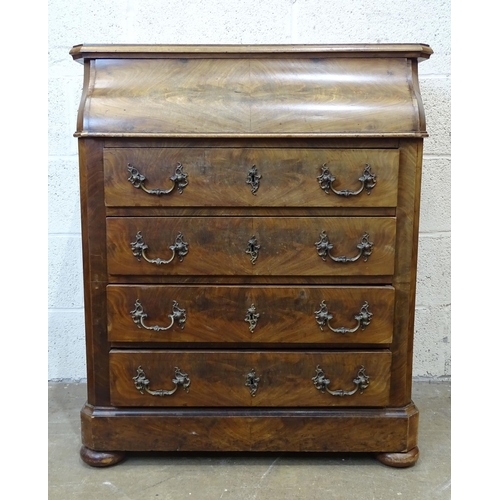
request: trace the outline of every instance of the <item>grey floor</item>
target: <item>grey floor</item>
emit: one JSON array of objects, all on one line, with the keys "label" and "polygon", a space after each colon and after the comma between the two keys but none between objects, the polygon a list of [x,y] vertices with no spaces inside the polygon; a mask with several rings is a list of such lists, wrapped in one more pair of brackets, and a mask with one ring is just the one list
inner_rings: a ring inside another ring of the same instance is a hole
[{"label": "grey floor", "polygon": [[120,464],[106,468],[92,468],[83,463],[79,457],[80,439],[80,410],[86,399],[86,384],[49,383],[48,446],[48,500],[84,499],[89,500],[125,499],[136,500],[213,500],[217,499],[230,500],[321,500],[325,499],[386,500],[394,499],[429,500],[449,499],[451,495],[450,444],[451,399],[450,382],[414,382],[413,399],[420,411],[419,441],[420,457],[414,468],[396,469],[382,465],[370,455],[360,454],[175,454],[131,454]]}]

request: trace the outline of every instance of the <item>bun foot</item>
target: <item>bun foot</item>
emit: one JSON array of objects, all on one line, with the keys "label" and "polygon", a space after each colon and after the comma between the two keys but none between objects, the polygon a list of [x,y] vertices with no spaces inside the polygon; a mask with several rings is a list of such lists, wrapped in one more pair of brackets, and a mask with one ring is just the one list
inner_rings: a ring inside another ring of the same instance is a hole
[{"label": "bun foot", "polygon": [[398,468],[404,468],[413,466],[417,462],[419,455],[419,450],[417,446],[406,452],[380,453],[376,454],[376,458],[382,463],[386,465]]},{"label": "bun foot", "polygon": [[110,466],[116,464],[122,460],[125,456],[125,452],[119,451],[98,451],[90,449],[84,446],[82,446],[80,450],[80,455],[83,461],[87,464],[94,467],[105,467]]}]

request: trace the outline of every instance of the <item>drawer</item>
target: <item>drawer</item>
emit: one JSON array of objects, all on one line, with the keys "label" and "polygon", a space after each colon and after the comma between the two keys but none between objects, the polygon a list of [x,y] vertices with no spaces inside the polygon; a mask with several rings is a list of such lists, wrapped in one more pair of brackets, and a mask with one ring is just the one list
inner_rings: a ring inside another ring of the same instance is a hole
[{"label": "drawer", "polygon": [[388,286],[324,287],[269,286],[265,287],[237,286],[197,286],[107,285],[108,337],[111,342],[200,343],[230,343],[353,344],[389,344],[392,340],[394,308],[394,288]]},{"label": "drawer", "polygon": [[396,219],[391,217],[330,217],[278,217],[196,217],[190,218],[168,217],[113,217],[107,219],[108,273],[120,275],[231,275],[282,276],[286,275],[305,276],[357,276],[392,275],[394,270]]},{"label": "drawer", "polygon": [[134,350],[126,351],[112,350],[110,354],[111,403],[116,406],[157,406],[228,407],[255,406],[278,407],[293,406],[297,407],[346,406],[384,406],[389,402],[391,355],[389,351],[321,352],[194,351],[150,350]]},{"label": "drawer", "polygon": [[217,206],[296,207],[396,207],[397,201],[399,151],[388,149],[341,149],[219,148],[105,148],[104,153],[104,180],[106,205],[111,207],[128,206],[211,207]]}]

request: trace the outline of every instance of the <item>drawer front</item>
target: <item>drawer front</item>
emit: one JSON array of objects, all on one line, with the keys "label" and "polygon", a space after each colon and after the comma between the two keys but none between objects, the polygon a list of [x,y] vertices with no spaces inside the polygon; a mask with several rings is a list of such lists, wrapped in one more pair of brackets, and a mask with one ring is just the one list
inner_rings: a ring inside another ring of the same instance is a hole
[{"label": "drawer front", "polygon": [[286,206],[295,207],[396,207],[397,201],[399,151],[387,149],[332,150],[328,149],[230,148],[106,148],[104,152],[104,168],[105,200],[107,206],[160,206],[183,207],[247,206],[266,207]]},{"label": "drawer front", "polygon": [[284,287],[271,286],[258,288],[247,286],[173,286],[109,285],[107,289],[108,315],[108,337],[111,342],[199,343],[258,343],[325,344],[388,344],[392,341],[394,307],[394,287]]},{"label": "drawer front", "polygon": [[320,352],[306,352],[192,351],[143,350],[125,351],[113,350],[110,354],[111,402],[114,406],[190,406],[195,407],[288,406],[303,407],[316,406],[384,406],[389,402],[391,355],[390,351]]},{"label": "drawer front", "polygon": [[396,219],[389,217],[324,218],[318,217],[282,217],[278,218],[226,217],[161,218],[155,217],[115,217],[107,219],[108,270],[110,274],[125,275],[178,275],[335,276],[357,276],[392,275],[394,270]]}]

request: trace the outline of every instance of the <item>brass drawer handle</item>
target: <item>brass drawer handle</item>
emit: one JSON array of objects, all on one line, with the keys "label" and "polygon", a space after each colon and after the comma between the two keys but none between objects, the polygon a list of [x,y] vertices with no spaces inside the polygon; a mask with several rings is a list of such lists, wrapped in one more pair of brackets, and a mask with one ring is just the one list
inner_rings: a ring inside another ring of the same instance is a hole
[{"label": "brass drawer handle", "polygon": [[359,329],[364,330],[369,325],[373,315],[368,309],[369,305],[366,300],[361,307],[359,313],[354,315],[354,319],[358,322],[356,327],[350,329],[345,327],[333,328],[332,327],[329,322],[333,317],[329,312],[325,301],[323,300],[320,304],[319,310],[315,312],[316,321],[322,331],[324,326],[326,326],[333,332],[343,334],[356,332]]},{"label": "brass drawer handle", "polygon": [[316,368],[316,376],[312,378],[315,387],[322,392],[327,392],[333,396],[350,396],[355,394],[359,390],[361,395],[367,388],[369,384],[369,376],[366,375],[364,366],[360,366],[357,376],[352,380],[356,387],[350,391],[346,391],[341,389],[332,391],[327,387],[330,383],[329,379],[325,378],[324,372],[319,365]]},{"label": "brass drawer handle", "polygon": [[370,234],[365,233],[357,245],[358,253],[355,257],[340,256],[336,257],[331,255],[330,251],[333,247],[333,244],[331,244],[325,231],[320,232],[320,240],[315,243],[317,250],[319,256],[325,261],[327,256],[331,258],[333,261],[342,263],[355,262],[362,256],[365,263],[372,252],[373,243],[368,240]]},{"label": "brass drawer handle", "polygon": [[245,387],[246,385],[249,389],[251,396],[254,397],[257,391],[259,382],[260,382],[260,378],[256,376],[256,372],[254,368],[252,368],[252,370],[247,374],[246,378]]},{"label": "brass drawer handle", "polygon": [[130,244],[133,254],[139,262],[143,257],[147,262],[159,265],[171,263],[177,254],[181,263],[187,254],[189,244],[183,240],[183,235],[179,232],[173,245],[169,247],[172,252],[171,258],[167,260],[163,260],[159,258],[153,259],[149,259],[144,252],[148,249],[148,245],[144,241],[141,231],[138,231],[136,235],[136,240]]},{"label": "brass drawer handle", "polygon": [[254,234],[248,242],[245,252],[246,253],[250,255],[251,261],[251,262],[254,266],[259,253],[260,247]]},{"label": "brass drawer handle", "polygon": [[136,189],[140,188],[147,193],[150,194],[159,196],[169,194],[177,187],[181,195],[183,190],[189,183],[187,179],[188,174],[183,171],[183,167],[181,163],[178,163],[174,173],[170,178],[173,184],[170,189],[147,189],[144,184],[146,177],[139,172],[138,169],[133,166],[129,163],[127,167],[129,174],[128,180]]},{"label": "brass drawer handle", "polygon": [[144,324],[144,320],[148,315],[144,311],[143,307],[138,298],[135,303],[135,308],[133,311],[129,311],[135,324],[137,324],[138,328],[142,327],[148,330],[159,331],[165,331],[170,329],[174,324],[177,321],[183,330],[185,325],[186,319],[186,310],[179,307],[177,301],[173,300],[172,310],[172,314],[167,315],[171,321],[167,327],[163,327],[158,325],[152,326],[148,326]]},{"label": "brass drawer handle", "polygon": [[175,367],[175,377],[171,380],[175,385],[174,389],[170,390],[150,390],[149,387],[150,382],[147,378],[141,366],[137,367],[137,375],[133,378],[136,389],[142,394],[147,393],[153,396],[169,396],[175,393],[180,385],[182,385],[185,391],[189,393],[190,380],[188,374],[184,373],[177,367]]},{"label": "brass drawer handle", "polygon": [[376,175],[371,172],[371,167],[369,164],[365,164],[364,170],[362,176],[357,179],[361,182],[361,186],[357,191],[353,191],[345,189],[339,191],[333,188],[333,183],[336,179],[336,177],[330,173],[326,163],[321,166],[322,171],[320,176],[317,177],[319,183],[322,189],[329,195],[330,189],[337,195],[347,197],[359,195],[364,189],[368,195],[369,195],[376,184]]},{"label": "brass drawer handle", "polygon": [[256,165],[252,165],[252,166],[248,172],[247,178],[245,183],[251,185],[251,193],[256,196],[256,193],[259,188],[260,184],[260,179],[263,177],[258,172]]}]

